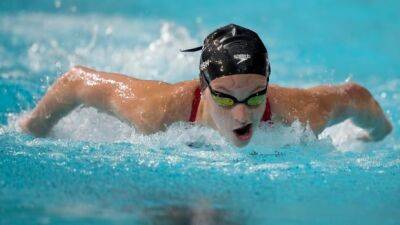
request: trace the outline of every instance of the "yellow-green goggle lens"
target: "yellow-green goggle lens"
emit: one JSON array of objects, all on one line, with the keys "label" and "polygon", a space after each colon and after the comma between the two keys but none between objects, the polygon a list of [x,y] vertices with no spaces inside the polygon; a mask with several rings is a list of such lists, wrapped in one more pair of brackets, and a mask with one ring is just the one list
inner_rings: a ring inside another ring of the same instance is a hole
[{"label": "yellow-green goggle lens", "polygon": [[250,106],[256,106],[262,104],[260,103],[264,103],[263,102],[265,95],[260,95],[252,97],[251,98],[247,100],[247,104]]},{"label": "yellow-green goggle lens", "polygon": [[212,97],[217,104],[221,106],[227,107],[228,106],[233,106],[234,104],[234,103],[233,99],[229,98],[216,96],[217,95],[212,95]]}]

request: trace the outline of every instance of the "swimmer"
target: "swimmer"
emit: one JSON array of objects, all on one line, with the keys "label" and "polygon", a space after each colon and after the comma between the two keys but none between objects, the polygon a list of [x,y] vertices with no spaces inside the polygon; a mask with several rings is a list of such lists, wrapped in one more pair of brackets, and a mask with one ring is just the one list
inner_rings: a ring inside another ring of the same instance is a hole
[{"label": "swimmer", "polygon": [[159,81],[137,79],[121,74],[97,71],[83,66],[76,66],[59,78],[50,88],[34,109],[19,124],[24,131],[39,137],[45,136],[58,121],[79,105],[90,106],[109,113],[133,126],[138,130],[146,134],[162,131],[172,123],[180,121],[186,121],[211,127],[238,147],[247,145],[261,122],[290,124],[297,120],[311,128],[315,135],[320,134],[325,128],[350,118],[354,124],[366,130],[368,135],[360,138],[365,141],[379,141],[392,131],[392,127],[378,103],[367,89],[355,83],[347,83],[339,85],[323,85],[304,89],[283,87],[268,83],[271,69],[267,50],[258,35],[253,31],[237,25],[231,24],[216,30],[207,36],[202,47],[184,50],[186,52],[201,50],[199,79],[171,84]]}]

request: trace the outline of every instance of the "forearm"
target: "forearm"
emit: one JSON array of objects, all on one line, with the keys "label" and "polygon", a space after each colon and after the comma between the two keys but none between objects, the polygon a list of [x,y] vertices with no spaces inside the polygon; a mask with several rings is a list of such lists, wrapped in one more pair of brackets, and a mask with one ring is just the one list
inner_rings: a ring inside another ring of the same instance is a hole
[{"label": "forearm", "polygon": [[352,83],[352,90],[348,91],[349,98],[350,98],[347,111],[350,117],[354,124],[368,131],[369,135],[368,137],[364,138],[365,140],[378,141],[382,139],[391,132],[392,126],[383,111],[379,104],[373,97],[369,92],[369,91],[361,86]]},{"label": "forearm", "polygon": [[76,81],[71,80],[70,78],[75,71],[71,70],[58,79],[48,90],[44,97],[39,101],[37,105],[28,116],[27,116],[21,121],[20,125],[22,129],[36,136],[42,136],[46,135],[49,131],[62,117],[66,115],[78,105],[80,104],[76,94],[77,92],[76,88],[77,86]]},{"label": "forearm", "polygon": [[382,140],[385,136],[391,132],[392,128],[391,124],[385,115],[378,103],[371,97],[368,101],[367,105],[364,103],[360,104],[362,107],[355,108],[351,119],[354,124],[368,131],[369,136],[364,138],[365,140],[376,141]]}]

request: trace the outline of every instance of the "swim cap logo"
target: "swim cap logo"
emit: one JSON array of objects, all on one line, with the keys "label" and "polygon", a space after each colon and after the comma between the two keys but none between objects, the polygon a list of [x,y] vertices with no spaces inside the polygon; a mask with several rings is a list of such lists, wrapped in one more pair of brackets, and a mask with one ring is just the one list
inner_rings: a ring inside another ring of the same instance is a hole
[{"label": "swim cap logo", "polygon": [[237,64],[239,64],[249,59],[250,58],[252,57],[248,54],[235,54],[234,57],[234,59],[238,60]]},{"label": "swim cap logo", "polygon": [[207,60],[203,62],[200,64],[200,70],[204,70],[207,69],[207,68],[211,62],[210,60]]}]

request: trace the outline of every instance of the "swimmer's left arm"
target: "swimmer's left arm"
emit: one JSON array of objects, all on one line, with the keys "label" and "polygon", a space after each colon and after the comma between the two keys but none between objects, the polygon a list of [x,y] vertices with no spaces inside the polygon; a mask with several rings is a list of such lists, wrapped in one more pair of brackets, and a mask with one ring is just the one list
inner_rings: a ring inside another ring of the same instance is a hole
[{"label": "swimmer's left arm", "polygon": [[320,130],[324,129],[324,128],[341,122],[347,119],[351,119],[354,124],[368,131],[368,136],[361,138],[365,141],[377,141],[381,140],[392,131],[392,127],[379,104],[373,97],[367,89],[355,83],[347,83],[343,85],[331,86],[321,86],[308,89],[311,95],[313,95],[317,102],[318,107],[311,114],[312,117],[322,116],[321,121],[322,121]]},{"label": "swimmer's left arm", "polygon": [[349,83],[344,85],[336,86],[338,88],[339,96],[334,104],[339,106],[334,108],[334,112],[330,121],[334,123],[340,122],[345,119],[350,118],[354,124],[368,131],[368,135],[359,139],[365,141],[379,141],[381,140],[392,131],[392,126],[379,104],[373,97],[368,90],[360,85],[353,83]]},{"label": "swimmer's left arm", "polygon": [[355,83],[347,83],[342,85],[324,85],[306,89],[286,88],[275,86],[271,86],[271,106],[274,114],[281,118],[282,121],[289,124],[296,120],[309,125],[316,135],[320,133],[327,127],[341,122],[347,119],[351,119],[354,124],[368,131],[368,136],[360,138],[365,141],[377,141],[381,140],[392,131],[392,126],[379,105],[367,89]]}]

